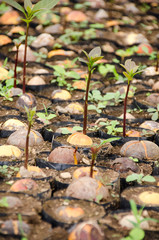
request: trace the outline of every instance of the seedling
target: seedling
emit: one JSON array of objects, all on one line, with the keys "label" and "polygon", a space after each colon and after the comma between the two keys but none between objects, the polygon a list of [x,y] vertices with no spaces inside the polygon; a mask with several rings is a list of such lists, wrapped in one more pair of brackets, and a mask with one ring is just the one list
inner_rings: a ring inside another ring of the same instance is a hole
[{"label": "seedling", "polygon": [[140,184],[143,182],[155,182],[156,181],[154,177],[150,175],[143,176],[145,175],[141,174],[143,173],[139,174],[134,173],[132,174],[128,176],[127,175],[126,182],[138,181],[136,182]]},{"label": "seedling", "polygon": [[5,177],[9,178],[13,175],[11,174],[15,174],[14,173],[19,171],[19,168],[17,167],[5,165],[1,166],[0,167],[0,175],[1,177]]},{"label": "seedling", "polygon": [[[102,96],[100,91],[98,90],[93,90],[90,94],[89,92],[88,100],[92,102],[97,102],[99,106],[97,106],[96,108],[100,109],[101,107],[101,109],[106,107],[106,105],[117,105],[121,102],[122,102],[125,96],[125,94],[120,94],[120,92],[119,91],[113,92],[108,92],[104,95]],[[93,107],[91,106],[93,105],[90,105],[88,106],[89,110],[95,110],[95,107]]]},{"label": "seedling", "polygon": [[141,229],[141,226],[140,226],[142,222],[147,221],[151,221],[158,222],[158,220],[157,219],[149,218],[143,218],[142,215],[144,207],[143,205],[138,211],[136,204],[134,200],[130,200],[130,202],[131,210],[134,216],[136,221],[135,222],[133,221],[129,221],[133,224],[134,228],[130,231],[128,236],[121,239],[122,240],[140,240],[144,239],[145,235],[145,233],[143,229]]},{"label": "seedling", "polygon": [[58,86],[66,86],[67,88],[68,90],[68,88],[72,90],[75,88],[71,87],[71,84],[68,83],[66,79],[70,78],[74,78],[72,79],[75,80],[80,79],[80,75],[77,72],[73,71],[67,71],[61,66],[56,65],[51,67],[54,69],[54,75],[58,78],[51,80],[51,83],[53,83],[57,82],[58,84]]},{"label": "seedling", "polygon": [[117,133],[121,133],[123,129],[122,127],[118,127],[116,126],[120,123],[116,120],[111,120],[113,121],[102,122],[98,123],[102,126],[106,126],[105,127],[107,130],[107,134],[116,135]]},{"label": "seedling", "polygon": [[87,40],[96,38],[96,30],[93,28],[89,28],[91,29],[86,29],[84,32],[83,38],[85,39],[83,40]]},{"label": "seedling", "polygon": [[159,114],[159,104],[157,104],[157,108],[148,108],[147,111],[150,115],[152,120],[154,121],[158,120]]},{"label": "seedling", "polygon": [[27,114],[28,126],[28,130],[26,138],[26,142],[25,153],[25,161],[24,166],[27,170],[28,162],[28,154],[29,150],[28,152],[29,146],[29,137],[32,125],[33,125],[34,120],[34,116],[36,112],[36,107],[35,107],[31,109],[30,109],[25,106],[25,110]]},{"label": "seedling", "polygon": [[121,138],[111,138],[107,139],[103,141],[100,141],[102,142],[98,145],[96,144],[92,145],[90,149],[92,153],[92,159],[90,171],[90,177],[93,177],[93,169],[95,162],[95,161],[97,157],[97,155],[99,151],[103,146],[104,144],[109,143],[113,141],[119,140]]},{"label": "seedling", "polygon": [[5,82],[5,85],[3,85],[3,81],[1,84],[0,82],[0,95],[4,97],[4,100],[13,101],[13,99],[14,98],[10,97],[10,91],[12,87],[13,89],[13,83],[14,85],[13,81],[14,82],[13,78],[9,79],[8,78]]},{"label": "seedling", "polygon": [[70,44],[77,43],[80,39],[83,34],[82,32],[76,31],[72,31],[72,29],[66,29],[65,32],[66,33],[60,36],[60,40],[67,45]]},{"label": "seedling", "polygon": [[41,52],[35,52],[34,54],[36,57],[36,62],[41,62],[42,59],[46,59],[47,57],[47,55]]},{"label": "seedling", "polygon": [[27,26],[26,30],[25,43],[24,57],[23,66],[23,95],[25,92],[25,87],[26,69],[26,65],[27,47],[27,41],[29,29],[30,23],[33,19],[38,14],[42,11],[51,9],[57,4],[59,0],[43,0],[39,1],[33,6],[31,2],[31,0],[24,0],[24,7],[23,7],[18,3],[14,0],[4,0],[4,2],[5,2],[23,13],[24,14],[24,18],[20,19],[25,22]]},{"label": "seedling", "polygon": [[78,131],[82,131],[83,129],[83,128],[79,126],[75,126],[70,130],[67,128],[66,127],[60,128],[62,132],[60,133],[65,134],[72,134],[74,132]]},{"label": "seedling", "polygon": [[88,76],[86,76],[86,82],[87,82],[85,98],[84,113],[83,130],[83,134],[86,134],[87,130],[87,116],[88,100],[89,88],[90,86],[91,76],[94,70],[95,70],[94,66],[97,61],[103,58],[101,55],[101,49],[100,47],[96,47],[92,49],[89,53],[88,55],[83,49],[83,51],[87,58],[87,60],[83,59],[84,58],[79,58],[80,61],[86,63],[88,68]]},{"label": "seedling", "polygon": [[45,124],[49,124],[49,120],[50,120],[56,117],[56,114],[50,113],[49,114],[48,109],[43,103],[44,111],[46,112],[42,113],[44,112],[40,112],[36,113],[37,116],[44,121]]},{"label": "seedling", "polygon": [[98,68],[99,73],[104,77],[106,77],[108,73],[112,73],[114,75],[113,78],[118,81],[125,81],[125,78],[122,77],[122,75],[118,74],[116,69],[114,65],[108,64],[102,65],[104,64],[100,64]]},{"label": "seedling", "polygon": [[101,113],[102,111],[102,109],[104,109],[106,105],[106,104],[103,103],[105,102],[100,102],[96,105],[91,104],[88,106],[88,110],[93,110],[97,112],[97,113]]},{"label": "seedling", "polygon": [[23,227],[22,223],[23,223],[21,214],[18,214],[18,220],[20,224],[19,229],[20,227],[20,232],[22,236],[21,240],[28,240],[28,239],[23,229]]},{"label": "seedling", "polygon": [[142,71],[137,71],[139,67],[139,66],[136,65],[135,62],[130,59],[129,59],[125,61],[125,65],[121,64],[120,64],[126,71],[123,72],[124,76],[127,78],[128,82],[127,89],[124,102],[124,110],[123,125],[123,137],[127,136],[126,135],[126,115],[127,101],[130,85],[131,81],[132,81],[134,76]]},{"label": "seedling", "polygon": [[127,48],[126,50],[120,49],[119,48],[116,52],[117,55],[121,57],[121,61],[123,62],[126,56],[127,57],[128,57],[132,55],[137,51],[138,47],[136,46],[132,46],[134,47]]}]

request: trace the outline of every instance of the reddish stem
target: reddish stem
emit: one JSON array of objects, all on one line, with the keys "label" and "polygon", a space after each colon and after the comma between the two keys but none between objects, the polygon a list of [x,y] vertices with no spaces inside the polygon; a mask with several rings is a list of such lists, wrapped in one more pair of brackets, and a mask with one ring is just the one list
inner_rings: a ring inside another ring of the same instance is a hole
[{"label": "reddish stem", "polygon": [[29,23],[27,23],[27,28],[26,32],[25,45],[24,55],[23,70],[23,94],[25,94],[25,85],[26,71],[26,63],[27,49],[27,41],[28,37]]},{"label": "reddish stem", "polygon": [[156,69],[156,73],[158,71],[159,61],[158,56],[157,58]]},{"label": "reddish stem", "polygon": [[25,161],[24,166],[27,170],[28,162],[28,154],[29,142],[29,138],[31,127],[31,123],[29,123],[28,128],[28,130],[26,138],[26,143],[25,156]]},{"label": "reddish stem", "polygon": [[124,101],[124,111],[123,124],[123,137],[127,136],[126,135],[126,114],[127,102],[128,94],[130,86],[130,83],[128,83],[127,89]]},{"label": "reddish stem", "polygon": [[16,46],[17,48],[15,60],[14,74],[14,88],[18,87],[17,86],[16,84],[17,74],[17,70],[16,72],[18,60],[18,55],[19,45]]},{"label": "reddish stem", "polygon": [[92,152],[92,159],[90,171],[90,177],[93,178],[93,171],[94,163],[96,158],[96,154],[93,154]]},{"label": "reddish stem", "polygon": [[84,113],[83,128],[83,134],[85,134],[86,136],[87,126],[87,115],[88,101],[88,96],[90,83],[91,77],[91,69],[88,73],[88,77],[86,91],[85,102],[84,109]]}]

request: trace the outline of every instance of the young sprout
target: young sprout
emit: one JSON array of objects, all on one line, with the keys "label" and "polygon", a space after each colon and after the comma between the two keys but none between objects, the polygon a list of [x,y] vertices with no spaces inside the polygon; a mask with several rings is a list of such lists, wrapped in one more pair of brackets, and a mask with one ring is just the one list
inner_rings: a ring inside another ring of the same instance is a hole
[{"label": "young sprout", "polygon": [[130,200],[130,205],[132,213],[134,217],[134,221],[130,220],[128,220],[133,226],[133,227],[129,233],[129,235],[121,239],[122,240],[131,240],[135,239],[136,240],[140,240],[144,239],[145,235],[145,232],[143,228],[142,230],[141,223],[142,223],[146,221],[153,221],[157,223],[158,223],[158,220],[153,218],[145,217],[147,218],[143,217],[142,218],[143,209],[144,211],[144,206],[143,206],[138,210],[137,206],[134,200]]},{"label": "young sprout", "polygon": [[93,169],[95,161],[97,157],[97,155],[99,151],[103,146],[104,144],[109,143],[113,141],[119,140],[121,138],[117,137],[117,138],[115,137],[113,138],[109,138],[103,141],[100,141],[102,142],[98,145],[96,144],[92,145],[90,149],[92,153],[92,159],[90,171],[90,177],[93,177]]},{"label": "young sprout", "polygon": [[27,114],[28,126],[28,130],[26,138],[26,142],[25,153],[25,161],[24,166],[27,170],[28,162],[28,155],[29,141],[29,137],[32,125],[33,125],[34,120],[34,116],[36,112],[36,107],[35,107],[31,109],[30,109],[25,106],[25,110]]},{"label": "young sprout", "polygon": [[135,62],[130,59],[129,59],[125,61],[125,65],[121,64],[120,64],[126,71],[123,72],[123,73],[127,79],[128,81],[127,89],[124,102],[124,110],[123,125],[123,137],[127,136],[126,135],[126,115],[127,101],[130,85],[131,81],[132,81],[134,76],[137,74],[141,72],[142,71],[137,71],[139,67],[139,66],[136,65]]},{"label": "young sprout", "polygon": [[96,47],[92,49],[89,53],[89,54],[83,50],[83,51],[87,58],[87,60],[83,59],[84,58],[79,58],[79,61],[86,63],[88,67],[88,76],[86,78],[86,82],[87,82],[85,98],[84,111],[83,129],[83,134],[86,134],[87,128],[87,116],[88,100],[89,88],[90,86],[91,76],[93,72],[95,69],[95,63],[99,60],[103,58],[103,56],[101,56],[101,49],[100,47]]},{"label": "young sprout", "polygon": [[48,10],[53,8],[58,2],[60,0],[41,0],[37,2],[34,6],[32,5],[31,0],[24,0],[24,7],[23,7],[18,3],[14,0],[5,0],[3,1],[15,8],[22,12],[24,14],[24,18],[20,19],[25,22],[26,22],[27,27],[26,29],[25,46],[24,54],[23,69],[23,93],[25,93],[25,87],[26,69],[26,64],[27,48],[27,44],[28,34],[30,23],[33,19],[38,14],[42,11]]}]

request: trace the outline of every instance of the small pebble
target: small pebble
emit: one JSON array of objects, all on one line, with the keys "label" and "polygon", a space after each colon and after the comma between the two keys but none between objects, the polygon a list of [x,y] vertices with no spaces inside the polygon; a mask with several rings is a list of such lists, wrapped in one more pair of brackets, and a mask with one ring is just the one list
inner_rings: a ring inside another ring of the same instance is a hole
[{"label": "small pebble", "polygon": [[70,179],[71,178],[71,174],[68,172],[62,172],[61,174],[60,172],[60,177],[64,179]]}]

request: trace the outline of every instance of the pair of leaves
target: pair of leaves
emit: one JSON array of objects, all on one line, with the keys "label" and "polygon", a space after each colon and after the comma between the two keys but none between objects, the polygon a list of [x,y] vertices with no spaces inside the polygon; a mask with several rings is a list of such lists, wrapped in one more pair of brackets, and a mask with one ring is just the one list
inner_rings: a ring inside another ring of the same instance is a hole
[{"label": "pair of leaves", "polygon": [[143,174],[139,174],[133,173],[135,174],[132,174],[128,176],[127,176],[126,180],[127,182],[134,181],[138,181],[136,182],[141,183],[143,181],[151,182],[155,182],[155,178],[152,176],[148,175],[144,176]]},{"label": "pair of leaves", "polygon": [[39,11],[43,10],[47,10],[51,9],[57,4],[59,0],[42,0],[37,3],[32,7],[32,4],[30,0],[24,0],[24,8],[18,3],[16,1],[12,0],[4,0],[4,2],[10,5],[23,13],[26,17],[27,19],[27,16],[26,12],[29,14],[27,15],[32,17],[32,18],[36,16],[37,15]]},{"label": "pair of leaves", "polygon": [[130,82],[136,74],[143,72],[141,71],[143,70],[139,71],[136,70],[140,67],[136,65],[135,62],[130,59],[128,59],[126,60],[124,66],[123,64],[119,64],[126,70],[126,72],[124,71],[123,73],[128,80],[128,82]]},{"label": "pair of leaves", "polygon": [[83,51],[86,56],[88,60],[86,61],[85,59],[81,58],[79,58],[79,61],[86,63],[90,69],[88,70],[92,70],[94,65],[94,63],[103,58],[103,56],[101,56],[101,49],[100,47],[96,47],[92,49],[89,53],[89,54],[85,51],[83,49]]}]

